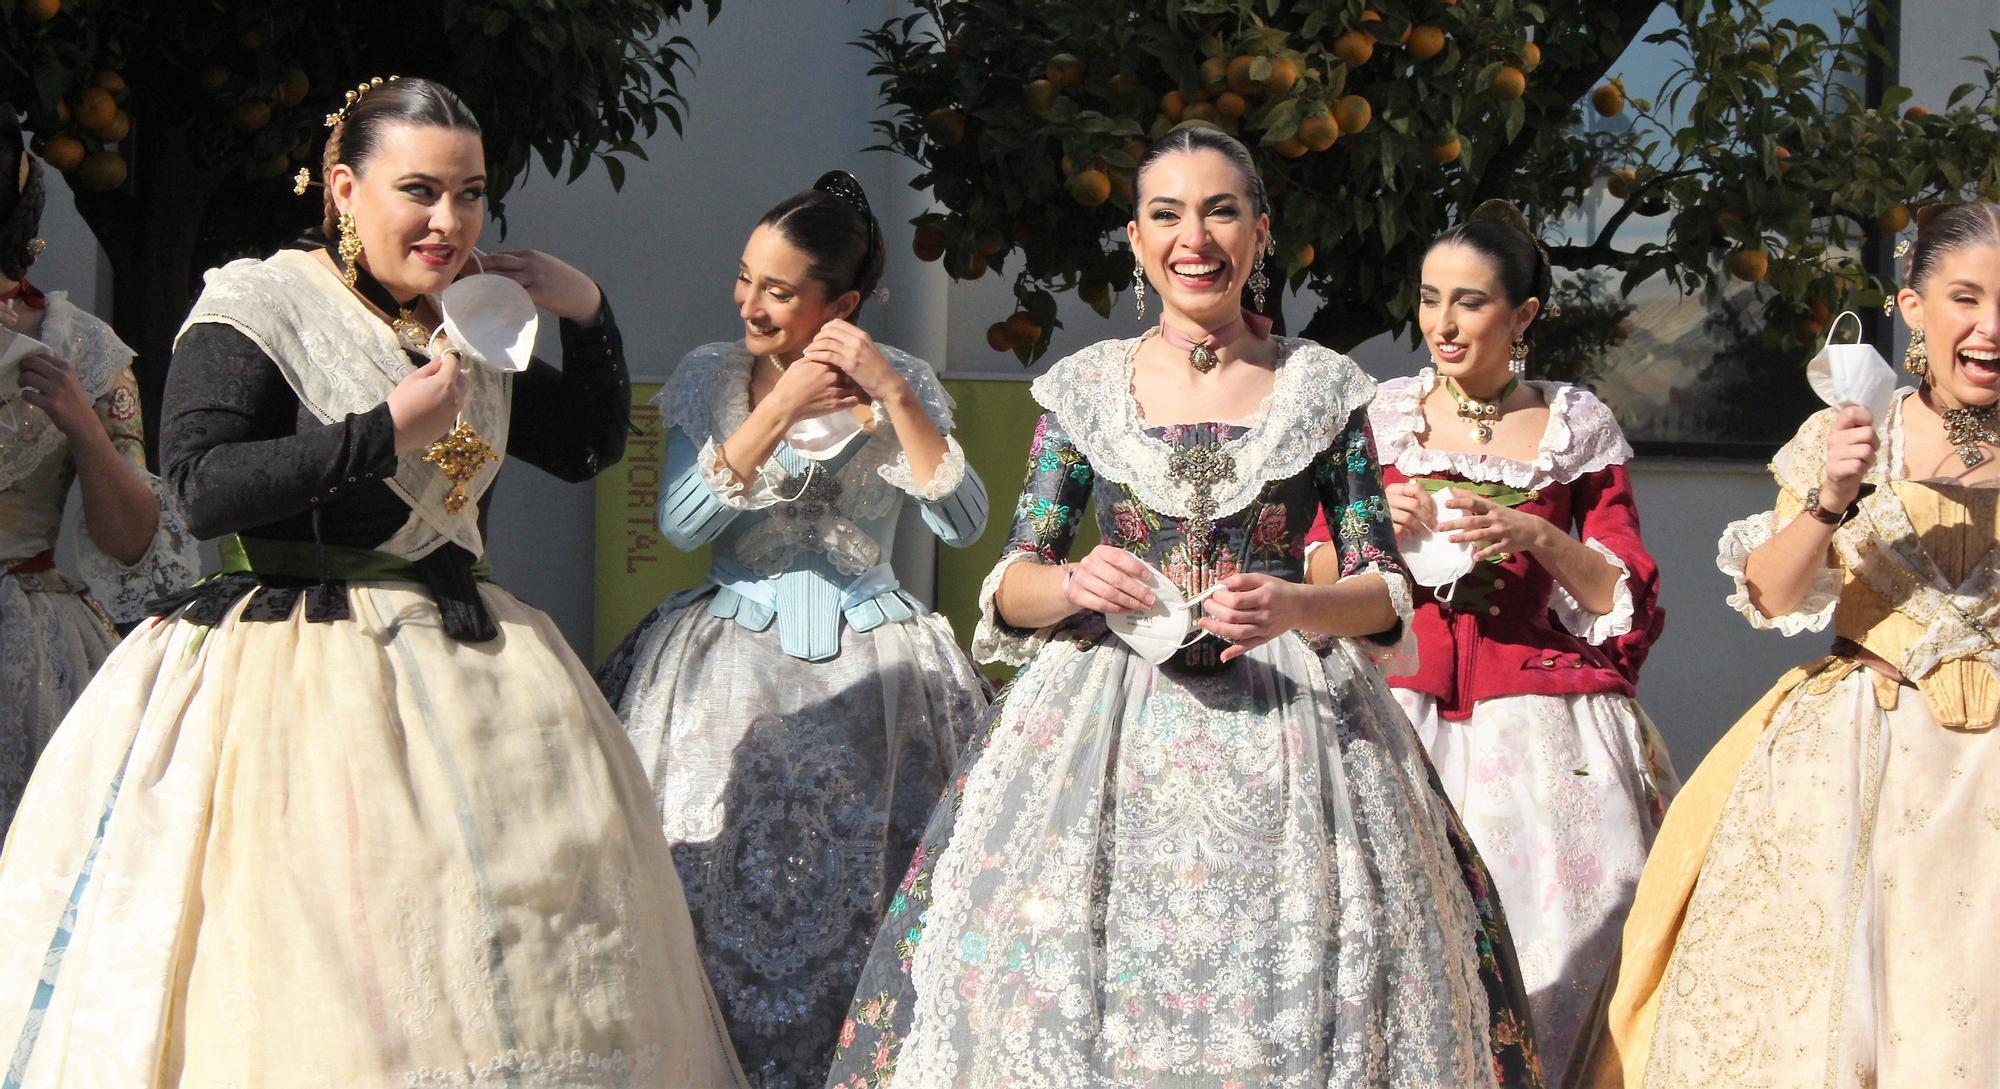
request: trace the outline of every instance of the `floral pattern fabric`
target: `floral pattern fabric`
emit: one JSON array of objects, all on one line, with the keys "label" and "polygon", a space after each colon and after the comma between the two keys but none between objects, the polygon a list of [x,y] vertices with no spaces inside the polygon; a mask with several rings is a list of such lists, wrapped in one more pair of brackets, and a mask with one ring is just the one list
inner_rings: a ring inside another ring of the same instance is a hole
[{"label": "floral pattern fabric", "polygon": [[[1155,668],[1110,636],[1099,614],[1083,614],[1040,634],[1007,627],[991,609],[978,642],[1000,656],[1032,649],[1027,665],[985,717],[891,902],[845,1024],[828,1085],[851,1089],[891,1086],[1509,1086],[1541,1084],[1505,926],[1485,876],[1378,670],[1352,640],[1276,639],[1225,665],[1210,638]],[[1085,506],[1094,497],[1103,538],[1157,565],[1190,593],[1235,569],[1302,578],[1304,533],[1320,509],[1343,512],[1342,569],[1404,582],[1363,418],[1357,405],[1314,457],[1280,477],[1257,472],[1266,462],[1234,458],[1251,472],[1229,484],[1244,500],[1199,532],[1094,466],[1062,411],[1042,417],[1031,446],[1029,478],[1001,564],[1067,559]],[[1161,461],[1212,446],[1209,464],[1245,451],[1261,427],[1307,426],[1276,411],[1249,428],[1215,423],[1146,430]],[[1168,466],[1137,464],[1158,485]]]}]

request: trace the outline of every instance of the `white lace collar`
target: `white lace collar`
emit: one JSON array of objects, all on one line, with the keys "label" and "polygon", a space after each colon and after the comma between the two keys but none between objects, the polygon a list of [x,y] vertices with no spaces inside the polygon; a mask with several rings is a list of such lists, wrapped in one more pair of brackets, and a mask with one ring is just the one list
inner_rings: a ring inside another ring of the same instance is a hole
[{"label": "white lace collar", "polygon": [[1434,368],[1424,368],[1417,376],[1387,380],[1369,409],[1381,461],[1410,477],[1448,475],[1475,482],[1500,484],[1514,489],[1536,489],[1569,481],[1631,459],[1633,452],[1609,407],[1588,390],[1564,382],[1528,381],[1543,396],[1550,414],[1533,461],[1469,452],[1426,449],[1421,442],[1428,429],[1421,400],[1440,383]]},{"label": "white lace collar", "polygon": [[[118,374],[131,365],[134,354],[102,320],[69,302],[66,291],[53,291],[49,293],[37,338],[56,354],[72,361],[87,401],[96,402],[109,391]],[[38,467],[67,440],[46,413],[27,409],[24,405],[16,410],[17,430],[11,434],[0,432],[0,489],[9,488]]]},{"label": "white lace collar", "polygon": [[[1232,461],[1236,471],[1208,491],[1215,508],[1209,519],[1225,518],[1249,504],[1268,481],[1286,479],[1305,469],[1344,430],[1349,416],[1373,397],[1376,385],[1350,358],[1311,341],[1281,337],[1274,388],[1244,434],[1219,445],[1218,451]],[[1059,361],[1030,386],[1035,400],[1055,416],[1097,474],[1132,491],[1147,507],[1171,517],[1188,518],[1195,485],[1171,477],[1169,462],[1175,448],[1159,436],[1147,434],[1131,389],[1130,368],[1144,337],[1098,342]]]}]

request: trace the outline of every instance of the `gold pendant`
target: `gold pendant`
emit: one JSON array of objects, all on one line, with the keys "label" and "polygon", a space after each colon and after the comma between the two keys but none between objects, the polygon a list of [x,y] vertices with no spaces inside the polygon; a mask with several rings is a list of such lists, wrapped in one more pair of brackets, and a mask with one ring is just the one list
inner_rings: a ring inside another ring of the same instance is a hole
[{"label": "gold pendant", "polygon": [[461,421],[448,433],[427,448],[421,460],[436,465],[453,484],[444,501],[445,511],[454,515],[464,508],[469,498],[464,488],[485,465],[497,459],[497,454],[493,447],[468,424]]},{"label": "gold pendant", "polygon": [[1219,357],[1215,351],[1206,344],[1197,344],[1190,350],[1188,359],[1190,366],[1198,372],[1206,374],[1212,371],[1219,363]]},{"label": "gold pendant", "polygon": [[1472,436],[1477,443],[1484,444],[1490,442],[1493,434],[1492,424],[1482,421],[1473,425]]},{"label": "gold pendant", "polygon": [[391,330],[397,337],[400,345],[407,351],[421,353],[428,347],[431,336],[430,332],[414,318],[413,311],[408,308],[402,308],[396,317],[389,322]]}]

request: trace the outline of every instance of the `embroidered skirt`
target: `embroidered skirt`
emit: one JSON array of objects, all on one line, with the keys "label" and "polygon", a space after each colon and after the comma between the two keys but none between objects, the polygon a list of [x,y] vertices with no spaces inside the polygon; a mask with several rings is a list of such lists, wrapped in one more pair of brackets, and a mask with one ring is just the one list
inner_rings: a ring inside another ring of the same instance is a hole
[{"label": "embroidered skirt", "polygon": [[353,583],[349,621],[245,621],[240,606],[212,628],[181,620],[147,620],[118,648],[55,734],[29,787],[0,866],[0,1044],[6,1086],[209,1086],[679,1087],[740,1085],[723,1028],[699,968],[686,909],[642,776],[616,720],[548,618],[491,585],[480,590],[501,634],[473,645],[448,638],[428,597],[407,583]]}]

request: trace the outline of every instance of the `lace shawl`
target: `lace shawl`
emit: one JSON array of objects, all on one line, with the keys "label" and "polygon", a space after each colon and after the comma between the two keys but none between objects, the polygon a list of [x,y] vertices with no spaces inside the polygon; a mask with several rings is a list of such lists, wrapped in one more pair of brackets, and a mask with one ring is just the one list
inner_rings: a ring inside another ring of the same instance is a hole
[{"label": "lace shawl", "polygon": [[1564,383],[1536,381],[1527,383],[1542,393],[1550,415],[1532,462],[1480,453],[1426,449],[1420,442],[1429,429],[1420,403],[1441,381],[1433,368],[1425,368],[1416,376],[1385,381],[1369,410],[1382,462],[1412,477],[1447,475],[1524,490],[1565,483],[1631,459],[1633,452],[1609,407],[1587,389]]}]

